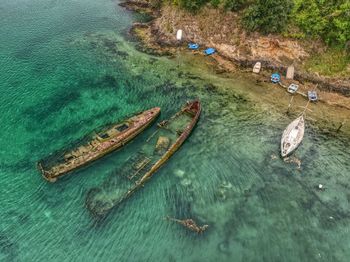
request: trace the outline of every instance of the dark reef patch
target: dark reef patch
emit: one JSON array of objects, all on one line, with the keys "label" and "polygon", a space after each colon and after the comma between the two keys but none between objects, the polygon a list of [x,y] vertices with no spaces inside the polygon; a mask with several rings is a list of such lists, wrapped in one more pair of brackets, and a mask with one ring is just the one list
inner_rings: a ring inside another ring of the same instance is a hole
[{"label": "dark reef patch", "polygon": [[[109,108],[97,114],[96,114],[89,118],[84,120],[83,122],[75,123],[71,123],[63,126],[58,130],[53,131],[55,132],[43,130],[42,133],[44,134],[43,137],[59,137],[60,134],[65,133],[65,137],[73,137],[83,129],[87,126],[95,126],[96,120],[106,119],[106,116],[111,116],[116,115],[120,108],[120,107],[116,105]],[[51,154],[53,155],[73,147],[82,142],[92,135],[95,131],[99,131],[108,126],[119,121],[121,119],[112,120],[108,119],[105,123],[95,128],[77,140],[69,141],[67,143],[68,145],[63,148]],[[32,150],[40,150],[42,143],[46,143],[49,141],[40,141],[36,140],[36,144],[33,140]]]},{"label": "dark reef patch", "polygon": [[33,163],[31,159],[30,161],[30,156],[31,158],[32,154],[30,151],[28,157],[29,158],[25,157],[13,163],[3,162],[5,161],[0,161],[1,170],[7,173],[11,173],[26,172],[31,169],[33,168]]},{"label": "dark reef patch", "polygon": [[18,254],[19,248],[18,250],[18,245],[11,240],[5,233],[0,231],[0,253],[3,260],[4,261],[6,262],[17,261]]},{"label": "dark reef patch", "polygon": [[25,119],[29,119],[39,122],[41,122],[48,118],[53,114],[58,112],[70,104],[75,102],[80,99],[80,95],[79,91],[67,89],[53,95],[48,99],[44,101],[39,105],[34,105],[26,109],[23,114]]},{"label": "dark reef patch", "polygon": [[177,189],[176,189],[171,188],[166,191],[166,195],[167,203],[171,203],[169,205],[169,216],[179,219],[195,218],[195,214],[193,213],[192,204],[190,200],[193,197],[189,197],[183,192],[181,192]]}]

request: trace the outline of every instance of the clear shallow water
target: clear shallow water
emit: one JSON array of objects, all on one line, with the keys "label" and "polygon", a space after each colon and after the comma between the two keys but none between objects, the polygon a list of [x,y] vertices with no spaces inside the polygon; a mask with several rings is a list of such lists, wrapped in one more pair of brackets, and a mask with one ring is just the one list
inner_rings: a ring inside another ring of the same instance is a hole
[{"label": "clear shallow water", "polygon": [[[273,87],[262,87],[236,76],[217,75],[205,66],[206,60],[189,58],[185,55],[173,60],[148,56],[135,50],[134,45],[123,37],[134,19],[131,15],[108,0],[92,1],[69,1],[18,0],[0,2],[0,86],[2,93],[0,100],[2,131],[0,135],[1,212],[0,233],[0,261],[214,261],[347,261],[350,254],[349,224],[350,220],[349,202],[350,198],[349,186],[350,166],[348,159],[350,140],[345,134],[328,133],[322,125],[335,112],[318,104],[323,117],[319,122],[309,121],[304,142],[295,155],[302,160],[301,171],[292,163],[285,163],[278,157],[280,136],[285,126],[295,117],[297,108],[289,118],[279,106],[288,104],[289,97]],[[35,167],[36,161],[102,125],[118,120],[133,112],[155,106],[162,106],[162,118],[169,118],[187,99],[200,98],[203,104],[203,113],[197,128],[186,143],[143,189],[109,215],[102,224],[96,224],[84,206],[87,191],[100,183],[132,154],[139,149],[155,127],[149,129],[123,149],[54,184],[48,184],[41,177]],[[203,235],[197,236],[177,225],[163,219],[168,215],[180,218],[192,218],[211,226]],[[319,183],[326,184],[327,191],[320,193],[313,188]],[[272,104],[273,97],[277,97],[280,103]]]}]

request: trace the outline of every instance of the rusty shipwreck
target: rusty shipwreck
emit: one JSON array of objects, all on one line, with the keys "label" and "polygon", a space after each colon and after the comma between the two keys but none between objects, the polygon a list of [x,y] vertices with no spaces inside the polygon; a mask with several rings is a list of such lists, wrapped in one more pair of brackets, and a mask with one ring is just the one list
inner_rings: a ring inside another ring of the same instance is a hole
[{"label": "rusty shipwreck", "polygon": [[61,150],[57,153],[38,162],[38,167],[44,178],[50,182],[55,182],[60,177],[86,165],[98,159],[111,152],[120,148],[139,134],[153,122],[160,113],[160,107],[156,107],[136,114],[130,118],[112,125],[102,131],[96,133],[91,137],[82,143],[70,150]]}]

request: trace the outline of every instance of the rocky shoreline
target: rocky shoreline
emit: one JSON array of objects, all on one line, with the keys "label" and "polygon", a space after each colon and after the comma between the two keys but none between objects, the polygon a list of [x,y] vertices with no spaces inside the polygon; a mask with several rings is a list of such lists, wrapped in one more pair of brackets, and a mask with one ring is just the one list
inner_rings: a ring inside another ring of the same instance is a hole
[{"label": "rocky shoreline", "polygon": [[[193,41],[198,42],[202,46],[209,46],[218,49],[218,54],[212,56],[217,62],[219,66],[219,71],[232,71],[238,67],[243,70],[251,71],[254,64],[258,61],[260,61],[264,70],[270,73],[274,71],[285,72],[290,64],[294,64],[296,68],[295,77],[294,79],[302,84],[309,84],[311,88],[324,92],[338,93],[346,97],[350,97],[350,79],[334,79],[299,70],[302,59],[308,55],[304,48],[297,42],[290,40],[284,40],[277,37],[259,37],[255,35],[249,36],[235,28],[223,28],[223,33],[215,35],[215,30],[213,30],[214,36],[209,35],[201,29],[191,14],[187,16],[185,12],[166,7],[162,9],[156,8],[147,0],[128,0],[119,4],[129,10],[147,14],[153,18],[150,22],[144,23],[134,23],[131,33],[139,39],[141,43],[140,48],[144,51],[156,55],[165,55],[169,56],[174,55],[178,49],[186,50],[186,42]],[[235,30],[236,35],[240,37],[239,43],[236,46],[232,41],[228,43],[225,37],[226,30],[230,32]],[[183,42],[179,43],[175,38],[176,28],[180,28],[184,30],[184,37]],[[350,109],[350,103],[348,102],[344,105],[342,100],[341,106]],[[234,20],[234,13],[229,19]],[[216,12],[211,9],[206,12]],[[210,14],[211,17],[216,14]],[[254,38],[259,40],[253,41]],[[249,43],[248,47],[245,43]]]}]

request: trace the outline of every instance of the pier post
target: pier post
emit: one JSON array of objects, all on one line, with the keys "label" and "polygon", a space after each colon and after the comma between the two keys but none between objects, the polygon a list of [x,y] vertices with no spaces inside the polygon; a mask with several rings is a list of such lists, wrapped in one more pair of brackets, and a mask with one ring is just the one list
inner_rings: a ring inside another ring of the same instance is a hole
[{"label": "pier post", "polygon": [[290,108],[292,104],[292,102],[294,98],[294,96],[292,96],[290,100],[286,114],[289,114]]}]

